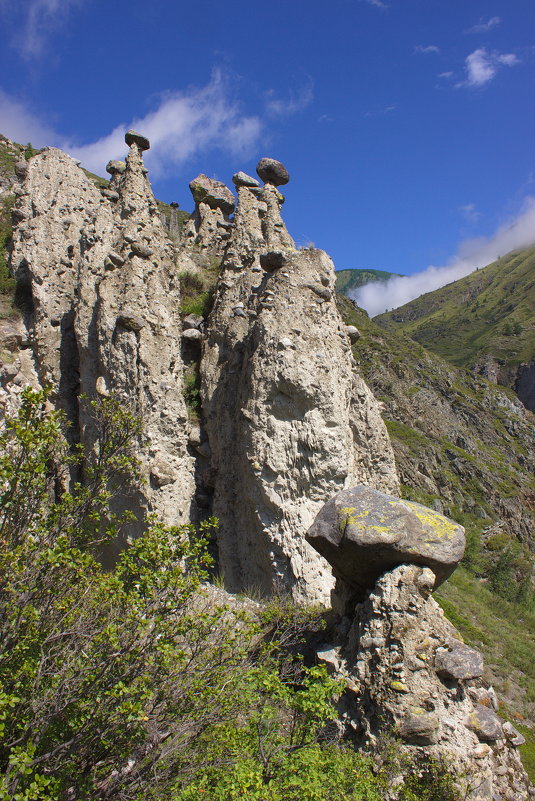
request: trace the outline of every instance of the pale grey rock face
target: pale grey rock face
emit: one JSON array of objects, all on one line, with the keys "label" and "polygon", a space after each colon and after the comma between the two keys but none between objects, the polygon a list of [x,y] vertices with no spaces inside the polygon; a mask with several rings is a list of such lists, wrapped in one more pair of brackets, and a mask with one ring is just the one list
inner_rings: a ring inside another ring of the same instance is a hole
[{"label": "pale grey rock face", "polygon": [[190,182],[189,186],[193,196],[194,200],[197,204],[204,203],[213,209],[220,208],[227,216],[234,211],[235,203],[235,198],[232,192],[221,182],[208,178],[205,174],[201,174]]},{"label": "pale grey rock face", "polygon": [[[324,502],[343,487],[362,480],[395,492],[398,485],[390,444],[375,401],[354,369],[348,340],[334,302],[334,267],[323,251],[297,251],[281,219],[279,193],[269,184],[257,195],[245,186],[238,187],[239,201],[208,328],[201,367],[203,400],[214,475],[214,513],[220,520],[219,546],[221,567],[227,586],[235,591],[252,585],[268,594],[278,587],[291,590],[296,598],[328,602],[334,579],[326,563],[305,541],[304,534]],[[261,254],[278,254],[267,262]]]},{"label": "pale grey rock face", "polygon": [[381,575],[399,564],[411,563],[431,567],[436,577],[436,586],[443,582],[453,571],[464,554],[465,538],[463,527],[434,511],[416,503],[395,498],[368,486],[357,486],[340,492],[323,507],[307,533],[307,541],[332,564],[336,575],[347,583],[358,597],[370,590]]},{"label": "pale grey rock face", "polygon": [[195,201],[195,209],[192,216],[185,225],[184,234],[184,240],[187,246],[193,244],[214,254],[222,255],[228,243],[231,225],[229,217],[233,212],[235,207],[235,198],[231,190],[222,183],[209,178],[203,173],[190,182],[189,186]]},{"label": "pale grey rock face", "polygon": [[456,632],[430,594],[433,581],[428,568],[403,564],[382,576],[362,604],[356,605],[350,630],[336,650],[339,657],[338,675],[346,677],[348,688],[341,701],[342,720],[352,724],[349,729],[358,745],[371,748],[385,727],[391,726],[401,739],[402,747],[410,754],[421,753],[444,760],[458,781],[460,797],[473,801],[492,801],[511,797],[523,801],[533,798],[533,790],[507,728],[490,708],[471,697],[488,690],[483,678],[444,678],[438,656],[444,648],[454,649],[463,647]]},{"label": "pale grey rock face", "polygon": [[[140,521],[129,530],[134,536],[141,528],[145,513],[155,510],[168,524],[187,521],[193,492],[192,463],[187,453],[187,415],[182,395],[182,364],[180,356],[179,290],[173,263],[173,252],[163,232],[141,157],[141,147],[134,137],[120,185],[118,203],[105,198],[72,159],[56,149],[48,149],[31,160],[18,204],[21,220],[15,231],[12,264],[17,268],[19,279],[27,288],[29,307],[26,319],[39,382],[57,387],[56,404],[65,410],[73,426],[73,437],[92,447],[96,434],[87,402],[97,396],[116,395],[142,419],[145,431],[137,450],[146,484],[135,495],[121,500],[119,507],[131,507]],[[80,395],[87,394],[88,401],[81,402]]]},{"label": "pale grey rock face", "polygon": [[242,186],[251,187],[259,187],[260,185],[256,179],[242,171],[239,171],[233,175],[232,180],[236,187]]}]

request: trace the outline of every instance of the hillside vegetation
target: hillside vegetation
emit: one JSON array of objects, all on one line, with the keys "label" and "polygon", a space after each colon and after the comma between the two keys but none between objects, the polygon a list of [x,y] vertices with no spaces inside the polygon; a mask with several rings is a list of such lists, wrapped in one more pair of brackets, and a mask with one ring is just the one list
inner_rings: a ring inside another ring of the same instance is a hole
[{"label": "hillside vegetation", "polygon": [[487,358],[494,360],[499,368],[499,382],[509,387],[513,385],[519,365],[533,360],[535,353],[535,247],[510,253],[484,268],[433,292],[424,295],[392,311],[374,318],[381,327],[402,332],[457,366],[471,368],[475,366],[482,367]]},{"label": "hillside vegetation", "polygon": [[347,295],[350,290],[356,289],[368,283],[375,281],[385,281],[397,274],[381,270],[371,269],[345,269],[336,272],[336,288],[338,292]]},{"label": "hillside vegetation", "polygon": [[535,721],[535,677],[532,658],[535,635],[532,591],[535,499],[535,461],[531,441],[533,420],[513,393],[463,369],[457,368],[400,332],[383,329],[345,297],[339,296],[339,307],[346,322],[357,327],[362,335],[352,349],[365,380],[383,405],[383,414],[393,446],[405,497],[439,509],[466,527],[468,539],[464,570],[457,571],[438,593],[446,614],[468,642],[482,650],[486,659],[488,678],[504,699],[504,714],[528,723],[525,733],[530,738],[525,750],[534,751],[532,726]]}]

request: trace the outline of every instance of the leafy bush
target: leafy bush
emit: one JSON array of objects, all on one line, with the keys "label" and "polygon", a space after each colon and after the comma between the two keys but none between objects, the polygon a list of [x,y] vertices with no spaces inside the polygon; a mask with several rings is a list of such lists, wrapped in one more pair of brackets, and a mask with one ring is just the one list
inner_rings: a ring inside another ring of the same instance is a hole
[{"label": "leafy bush", "polygon": [[[156,522],[123,554],[113,572],[105,572],[93,554],[95,546],[116,533],[122,521],[112,519],[106,532],[101,522],[108,517],[110,490],[120,476],[137,472],[130,444],[138,423],[110,399],[99,402],[94,414],[101,430],[97,448],[84,464],[86,483],[61,492],[65,477],[57,466],[70,456],[61,434],[62,416],[46,410],[46,394],[25,390],[20,414],[6,421],[0,435],[0,537],[4,546],[0,560],[0,721],[0,799],[23,801],[56,801],[72,790],[79,799],[131,798],[149,782],[160,788],[191,759],[188,749],[207,727],[236,713],[236,682],[248,660],[241,642],[249,628],[237,626],[237,616],[209,603],[199,590],[205,576],[201,541],[190,526],[166,527]],[[214,523],[209,521],[200,528],[209,529]],[[69,458],[80,461],[81,452]]]}]

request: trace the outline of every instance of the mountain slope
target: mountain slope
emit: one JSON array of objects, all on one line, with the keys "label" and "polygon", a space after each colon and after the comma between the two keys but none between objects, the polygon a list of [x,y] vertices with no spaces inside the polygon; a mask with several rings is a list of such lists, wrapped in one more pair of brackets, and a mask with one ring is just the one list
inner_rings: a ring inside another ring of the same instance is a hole
[{"label": "mountain slope", "polygon": [[346,322],[356,326],[362,334],[352,349],[360,370],[375,395],[384,405],[384,415],[394,447],[401,480],[408,494],[428,505],[441,504],[446,514],[458,519],[464,516],[481,528],[494,522],[510,534],[529,542],[534,528],[535,459],[531,443],[532,415],[525,410],[513,393],[463,369],[457,368],[400,332],[385,330],[347,299],[339,295],[339,302]]},{"label": "mountain slope", "polygon": [[346,269],[336,271],[336,288],[338,292],[347,295],[350,290],[356,289],[368,283],[376,281],[385,281],[397,274],[381,270],[369,269]]},{"label": "mountain slope", "polygon": [[382,327],[403,332],[455,365],[472,369],[505,386],[516,388],[522,400],[533,410],[533,375],[530,381],[535,355],[535,247],[512,252],[492,264],[442,288],[422,296],[399,308],[374,318]]},{"label": "mountain slope", "polygon": [[448,618],[459,628],[466,641],[484,652],[489,683],[496,687],[504,701],[503,715],[512,715],[516,725],[527,722],[524,732],[528,739],[525,756],[532,759],[535,748],[530,727],[535,721],[535,675],[531,651],[535,636],[535,621],[532,603],[533,558],[535,521],[535,456],[530,445],[534,419],[510,390],[496,386],[482,377],[452,365],[398,331],[385,330],[341,294],[337,297],[345,322],[357,326],[361,335],[352,348],[359,369],[375,396],[383,403],[383,414],[393,446],[404,497],[437,508],[466,527],[468,544],[464,563],[467,570],[456,571],[438,593]]}]

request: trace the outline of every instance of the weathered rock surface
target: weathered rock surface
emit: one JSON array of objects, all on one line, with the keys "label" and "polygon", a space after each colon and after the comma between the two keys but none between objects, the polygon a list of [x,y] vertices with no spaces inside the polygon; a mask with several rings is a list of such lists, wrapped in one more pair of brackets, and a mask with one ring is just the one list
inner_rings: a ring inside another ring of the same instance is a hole
[{"label": "weathered rock surface", "polygon": [[[26,321],[39,381],[57,387],[56,404],[65,411],[72,424],[72,438],[92,447],[95,433],[88,402],[99,394],[117,394],[144,422],[144,435],[137,449],[146,483],[135,495],[123,499],[121,505],[133,509],[140,521],[130,529],[135,535],[146,512],[155,511],[169,523],[188,520],[193,489],[192,465],[186,449],[186,411],[181,390],[179,291],[174,271],[173,252],[164,235],[141,156],[147,143],[130,134],[131,147],[118,189],[119,203],[105,198],[72,159],[51,147],[31,160],[17,206],[21,220],[15,231],[12,263],[27,297]],[[160,464],[165,463],[166,479],[162,482]],[[80,402],[80,394],[87,395],[87,401]]]},{"label": "weathered rock surface", "polygon": [[197,204],[204,203],[208,205],[211,209],[221,208],[224,214],[229,215],[234,211],[235,203],[235,198],[232,192],[221,182],[208,178],[205,174],[201,174],[190,182],[189,186],[193,196],[194,200]]},{"label": "weathered rock surface", "polygon": [[534,798],[535,793],[523,768],[507,726],[503,726],[495,712],[472,698],[477,692],[486,693],[487,688],[482,678],[454,678],[443,675],[441,655],[446,647],[452,653],[464,647],[456,632],[429,593],[435,580],[429,568],[403,564],[382,576],[362,604],[357,605],[349,631],[335,650],[339,662],[338,674],[347,677],[348,689],[343,697],[342,715],[352,736],[359,745],[371,748],[389,727],[398,734],[408,752],[415,755],[422,748],[427,755],[443,758],[458,782],[460,796],[471,801],[492,801],[511,798],[522,801]]},{"label": "weathered rock surface", "polygon": [[260,185],[257,179],[256,179],[242,171],[239,171],[233,175],[232,180],[236,187],[242,186],[251,187],[259,187]]},{"label": "weathered rock surface", "polygon": [[189,186],[195,202],[195,208],[190,220],[186,223],[184,233],[184,241],[187,248],[193,244],[214,254],[222,255],[228,243],[231,228],[230,215],[234,212],[235,198],[231,190],[222,183],[209,178],[205,174],[201,174],[190,182]]},{"label": "weathered rock surface", "polygon": [[333,565],[334,573],[346,582],[358,597],[370,590],[381,575],[396,566],[406,562],[431,567],[436,577],[436,587],[453,572],[463,555],[465,544],[464,529],[442,515],[419,504],[392,497],[369,486],[358,486],[340,492],[322,508],[307,534],[307,541]]},{"label": "weathered rock surface", "polygon": [[303,538],[318,509],[337,491],[360,480],[390,491],[397,490],[397,478],[387,435],[374,400],[353,367],[348,340],[334,302],[334,271],[332,263],[323,251],[297,251],[280,217],[280,197],[275,187],[269,184],[258,194],[245,185],[238,186],[239,201],[209,323],[201,368],[203,401],[208,436],[212,452],[213,511],[220,521],[219,547],[221,567],[227,586],[235,591],[253,585],[267,594],[277,587],[291,589],[296,597],[328,601],[333,582],[329,568]]},{"label": "weathered rock surface", "polygon": [[265,157],[260,159],[257,166],[257,173],[263,182],[277,186],[287,184],[290,179],[289,173],[283,164],[275,159]]}]

